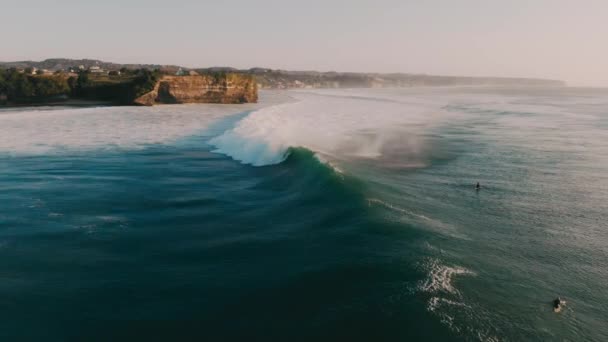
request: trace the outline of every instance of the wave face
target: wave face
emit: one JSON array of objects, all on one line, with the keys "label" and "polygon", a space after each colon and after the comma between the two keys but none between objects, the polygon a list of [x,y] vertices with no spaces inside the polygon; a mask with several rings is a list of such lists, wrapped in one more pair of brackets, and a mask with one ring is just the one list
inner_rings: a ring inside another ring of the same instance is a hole
[{"label": "wave face", "polygon": [[[101,340],[163,339],[206,340],[310,340],[333,341],[416,340],[435,341],[606,340],[606,256],[608,236],[602,223],[608,221],[608,93],[599,90],[569,89],[414,88],[262,92],[261,104],[242,106],[162,106],[150,108],[0,109],[0,266],[3,340],[86,340],[95,335]],[[550,301],[559,294],[569,303],[558,317],[551,311]]]},{"label": "wave face", "polygon": [[[592,254],[589,259],[601,260],[598,243],[588,239],[580,243],[565,237],[582,231],[603,241],[607,236],[599,231],[594,219],[605,216],[606,205],[590,200],[573,206],[567,202],[583,190],[596,199],[608,199],[608,179],[598,170],[608,167],[605,107],[608,103],[608,94],[600,90],[570,89],[469,89],[435,90],[337,90],[292,92],[295,101],[257,110],[220,135],[210,140],[215,150],[245,164],[256,166],[274,165],[289,159],[294,147],[306,148],[343,175],[360,180],[364,190],[356,193],[367,205],[366,216],[378,218],[371,225],[385,229],[392,224],[425,236],[421,239],[409,237],[421,245],[403,244],[417,253],[416,261],[410,260],[423,275],[421,279],[405,287],[426,301],[426,310],[457,336],[486,341],[553,338],[549,332],[531,332],[525,323],[511,320],[517,309],[556,290],[545,282],[549,277],[575,293],[576,282],[564,282],[546,273],[538,279],[522,277],[505,289],[504,281],[486,278],[487,274],[503,269],[536,270],[535,262],[549,269],[553,267],[553,258],[531,257],[532,263],[518,258],[533,251],[525,247],[529,238],[545,246],[546,251],[570,261],[573,273],[581,265],[576,259],[580,249]],[[576,211],[589,213],[586,220],[572,219],[568,228],[549,214],[540,218],[534,212],[553,212],[557,209],[577,216]],[[581,337],[572,326],[570,330],[551,326],[554,330],[575,339]],[[520,240],[510,234],[519,234],[528,227],[544,227]],[[504,251],[518,249],[506,260],[500,256],[494,260],[495,250]],[[573,188],[568,181],[569,177],[592,179]],[[604,276],[578,281],[599,287]],[[470,190],[477,181],[489,186],[479,193]],[[547,201],[547,188],[561,195]],[[528,317],[533,320],[544,320],[542,312]],[[521,293],[518,284],[536,289]],[[480,299],[476,292],[485,294],[495,292],[488,298]],[[563,236],[552,242],[544,235]],[[589,305],[592,298],[580,299]],[[557,252],[553,244],[561,246]]]}]

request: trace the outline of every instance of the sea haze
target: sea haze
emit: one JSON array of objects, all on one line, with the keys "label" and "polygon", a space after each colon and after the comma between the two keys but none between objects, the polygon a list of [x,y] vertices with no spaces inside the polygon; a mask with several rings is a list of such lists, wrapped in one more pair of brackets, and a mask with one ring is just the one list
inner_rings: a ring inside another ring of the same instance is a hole
[{"label": "sea haze", "polygon": [[[476,340],[485,341],[566,340],[607,341],[608,313],[602,305],[608,302],[608,230],[608,90],[573,88],[518,88],[446,87],[429,88],[263,91],[260,104],[77,108],[39,107],[0,109],[0,294],[1,340],[264,340]],[[568,302],[560,314],[553,313],[550,302],[558,295]]]}]

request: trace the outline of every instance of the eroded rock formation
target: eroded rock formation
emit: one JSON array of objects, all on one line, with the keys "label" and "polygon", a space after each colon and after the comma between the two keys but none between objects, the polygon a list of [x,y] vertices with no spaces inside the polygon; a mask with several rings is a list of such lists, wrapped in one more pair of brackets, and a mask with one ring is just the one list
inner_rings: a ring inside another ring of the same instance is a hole
[{"label": "eroded rock formation", "polygon": [[226,74],[217,76],[211,75],[179,76],[163,76],[157,83],[153,90],[135,99],[134,103],[140,105],[168,104],[189,103],[216,103],[233,104],[240,103],[257,102],[258,97],[257,92],[257,84],[254,77],[250,75],[236,74]]}]

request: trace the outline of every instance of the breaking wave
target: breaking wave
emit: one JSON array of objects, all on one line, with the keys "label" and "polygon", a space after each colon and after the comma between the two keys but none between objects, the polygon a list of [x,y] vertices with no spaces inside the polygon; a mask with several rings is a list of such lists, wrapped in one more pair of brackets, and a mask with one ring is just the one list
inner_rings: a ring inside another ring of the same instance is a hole
[{"label": "breaking wave", "polygon": [[321,95],[303,92],[299,92],[294,95],[297,101],[268,107],[255,111],[237,123],[233,128],[210,140],[210,144],[215,147],[214,152],[225,154],[243,163],[258,166],[277,164],[285,160],[289,147],[303,147],[309,149],[322,156],[324,160],[365,159],[376,159],[394,153],[395,148],[409,155],[416,155],[425,149],[424,133],[449,115],[443,111],[440,104],[421,100],[419,102],[407,103],[382,99]]}]

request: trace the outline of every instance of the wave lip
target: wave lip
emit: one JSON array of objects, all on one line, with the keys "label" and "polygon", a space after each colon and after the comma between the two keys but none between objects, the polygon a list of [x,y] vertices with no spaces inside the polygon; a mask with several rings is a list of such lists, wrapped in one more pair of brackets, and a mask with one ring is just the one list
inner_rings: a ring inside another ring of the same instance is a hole
[{"label": "wave lip", "polygon": [[224,154],[231,157],[236,160],[240,161],[244,164],[250,164],[254,166],[259,166],[276,164],[280,163],[286,159],[288,146],[280,142],[272,142],[267,138],[273,133],[266,128],[254,125],[247,125],[247,122],[254,121],[249,117],[247,117],[235,127],[225,132],[221,135],[211,139],[209,143],[216,147],[212,152]]},{"label": "wave lip", "polygon": [[438,103],[423,103],[409,104],[392,101],[379,101],[375,98],[351,98],[331,94],[321,95],[312,93],[296,92],[294,101],[263,108],[251,113],[222,134],[209,140],[210,145],[215,146],[215,152],[224,154],[243,163],[258,166],[277,164],[285,160],[290,147],[302,147],[324,156],[330,156],[334,159],[353,158],[378,159],[398,150],[402,153],[413,157],[425,150],[425,139],[419,134],[445,118],[444,111],[437,108]]}]

